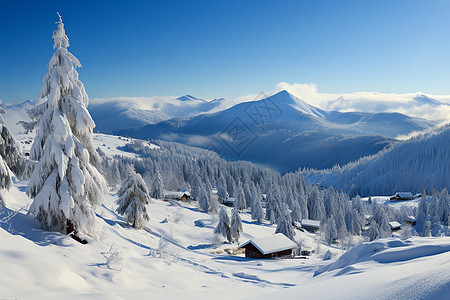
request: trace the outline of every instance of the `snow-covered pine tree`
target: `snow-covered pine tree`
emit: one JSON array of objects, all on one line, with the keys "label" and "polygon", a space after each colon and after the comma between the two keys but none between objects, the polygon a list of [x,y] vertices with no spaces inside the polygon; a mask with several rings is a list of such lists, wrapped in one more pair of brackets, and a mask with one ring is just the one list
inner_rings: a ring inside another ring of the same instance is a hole
[{"label": "snow-covered pine tree", "polygon": [[152,187],[151,197],[157,199],[163,199],[164,197],[164,187],[162,178],[160,173],[159,168],[156,168],[154,181]]},{"label": "snow-covered pine tree", "polygon": [[287,237],[293,241],[295,242],[294,235],[295,237],[295,233],[292,225],[292,221],[289,209],[287,205],[288,204],[283,203],[281,210],[280,215],[278,219],[277,226],[275,233],[282,233]]},{"label": "snow-covered pine tree", "polygon": [[147,213],[146,206],[150,201],[150,197],[148,191],[148,189],[141,175],[132,170],[133,171],[129,174],[129,178],[118,192],[119,197],[117,201],[118,207],[116,210],[118,213],[124,215],[128,222],[134,227],[139,229],[143,227],[145,221],[149,221],[149,217]]},{"label": "snow-covered pine tree", "polygon": [[232,211],[231,217],[230,234],[231,238],[234,242],[238,242],[239,241],[240,233],[243,230],[241,216],[240,218],[239,211],[235,206]]},{"label": "snow-covered pine tree", "polygon": [[281,208],[281,203],[279,194],[279,190],[275,185],[271,185],[268,190],[267,196],[266,199],[266,207],[265,218],[273,223],[277,220],[280,214]]},{"label": "snow-covered pine tree", "polygon": [[210,212],[214,214],[218,212],[220,203],[219,205],[218,197],[210,192],[209,191],[210,199],[209,208],[209,212]]},{"label": "snow-covered pine tree", "polygon": [[323,199],[321,192],[317,186],[308,186],[309,190],[308,207],[308,214],[310,219],[315,220],[323,221],[325,217],[325,209]]},{"label": "snow-covered pine tree", "polygon": [[209,194],[204,187],[201,187],[200,190],[200,196],[198,202],[200,209],[201,210],[207,213],[210,207],[210,203]]},{"label": "snow-covered pine tree", "polygon": [[226,181],[225,180],[223,176],[223,175],[217,179],[217,191],[218,201],[223,203],[224,201],[228,199],[229,195],[227,191]]},{"label": "snow-covered pine tree", "polygon": [[[12,177],[11,171],[18,177],[22,177],[24,170],[26,166],[26,161],[22,155],[13,135],[10,132],[7,127],[3,125],[4,120],[1,116],[5,111],[0,106],[0,190],[3,189],[9,189],[12,184],[11,175]],[[0,105],[2,102],[0,99]]]},{"label": "snow-covered pine tree", "polygon": [[369,226],[369,227],[365,233],[370,240],[371,241],[375,240],[376,239],[381,237],[378,227],[378,226],[375,220],[373,219],[371,219]]},{"label": "snow-covered pine tree", "polygon": [[450,207],[450,199],[449,194],[446,188],[444,188],[441,192],[439,197],[440,201],[440,205],[439,203],[440,209],[440,218],[442,223],[446,226],[450,225],[449,223]]},{"label": "snow-covered pine tree", "polygon": [[222,206],[219,212],[219,221],[217,226],[214,231],[215,234],[217,234],[221,235],[229,241],[227,242],[232,242],[232,239],[230,233],[230,220],[228,215],[224,207]]},{"label": "snow-covered pine tree", "polygon": [[330,216],[326,223],[325,234],[324,239],[325,237],[325,242],[329,245],[338,238],[338,234],[336,227],[336,224],[334,219],[333,216]]},{"label": "snow-covered pine tree", "polygon": [[259,197],[255,197],[251,208],[251,218],[259,223],[262,223],[264,215],[262,205],[261,200]]},{"label": "snow-covered pine tree", "polygon": [[[0,155],[0,190],[4,189],[8,189],[11,187],[12,183],[10,170],[4,160],[2,155]],[[0,121],[0,126],[3,127],[2,122],[3,124],[3,119],[1,115],[5,113],[5,111],[0,106]],[[3,139],[0,139],[0,147],[5,147],[6,145]],[[0,194],[0,208],[4,203],[4,202]],[[0,99],[0,104],[2,103]]]},{"label": "snow-covered pine tree", "polygon": [[100,162],[93,144],[92,133],[95,125],[87,109],[89,99],[75,69],[80,66],[79,61],[66,49],[69,45],[69,40],[65,32],[61,16],[57,22],[58,27],[53,33],[55,51],[48,65],[48,72],[44,78],[44,84],[39,97],[40,105],[33,109],[30,114],[39,120],[39,127],[30,154],[30,159],[38,161],[27,188],[27,194],[34,199],[29,211],[41,224],[44,229],[65,233],[80,232],[90,235],[94,234],[95,219],[92,206],[101,203],[103,191],[106,187],[105,180],[96,168]]},{"label": "snow-covered pine tree", "polygon": [[193,199],[198,201],[200,199],[202,187],[203,187],[203,184],[198,174],[193,175],[195,176],[191,186],[191,196]]},{"label": "snow-covered pine tree", "polygon": [[246,208],[247,207],[246,202],[244,190],[242,184],[239,184],[237,187],[236,194],[235,207],[240,211]]},{"label": "snow-covered pine tree", "polygon": [[428,226],[427,222],[429,222],[428,211],[428,201],[425,191],[422,195],[421,199],[418,206],[416,219],[417,221],[416,226],[416,230],[420,236],[429,236],[429,233],[431,229],[430,226]]},{"label": "snow-covered pine tree", "polygon": [[388,223],[389,222],[387,216],[386,212],[383,206],[378,204],[377,203],[374,207],[373,219],[374,219],[377,225],[379,234],[382,238],[391,236],[391,231],[390,227]]}]

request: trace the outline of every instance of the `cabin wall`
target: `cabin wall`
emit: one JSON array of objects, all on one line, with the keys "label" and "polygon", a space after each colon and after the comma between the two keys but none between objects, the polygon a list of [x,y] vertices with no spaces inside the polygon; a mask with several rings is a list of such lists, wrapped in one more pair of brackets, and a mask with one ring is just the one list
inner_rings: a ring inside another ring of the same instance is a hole
[{"label": "cabin wall", "polygon": [[271,258],[276,257],[291,256],[292,254],[292,249],[289,249],[277,252],[266,254],[262,254],[253,244],[249,243],[249,244],[245,246],[245,256],[249,258]]}]

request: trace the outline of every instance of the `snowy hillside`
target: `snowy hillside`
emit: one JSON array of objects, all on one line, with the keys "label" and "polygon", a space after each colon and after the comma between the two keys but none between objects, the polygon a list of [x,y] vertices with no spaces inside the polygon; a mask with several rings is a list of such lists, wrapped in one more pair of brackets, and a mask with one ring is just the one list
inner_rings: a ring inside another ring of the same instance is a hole
[{"label": "snowy hillside", "polygon": [[[242,103],[223,111],[194,117],[173,119],[146,126],[136,131],[123,130],[116,133],[144,139],[160,139],[180,142],[188,145],[202,147],[217,151],[223,158],[235,160],[242,159],[266,165],[281,171],[292,171],[300,167],[321,168],[329,168],[336,164],[345,164],[364,156],[374,154],[391,144],[395,137],[430,128],[435,124],[427,120],[411,118],[402,114],[390,113],[379,114],[327,112],[310,105],[285,91],[283,91],[265,99],[252,102]],[[278,155],[281,150],[285,155]]]},{"label": "snowy hillside", "polygon": [[306,298],[321,299],[448,299],[450,292],[450,237],[438,239],[428,238],[415,238],[407,240],[391,239],[382,239],[369,243],[358,245],[345,253],[335,262],[320,268],[314,273],[314,278],[296,287],[265,295],[261,298],[266,299],[280,298],[294,299],[300,295]]},{"label": "snowy hillside", "polygon": [[422,192],[425,187],[433,187],[439,189],[450,188],[450,162],[449,158],[450,124],[430,133],[422,135],[400,143],[373,156],[363,158],[342,167],[338,167],[328,170],[305,172],[306,180],[344,190],[352,195],[359,194],[365,196],[377,194],[386,195],[391,195],[396,191]]},{"label": "snowy hillside", "polygon": [[[70,299],[116,299],[124,298],[145,299],[151,298],[177,299],[181,297],[188,299],[228,299],[232,297],[236,299],[286,297],[295,299],[298,293],[319,299],[328,298],[330,290],[334,290],[333,295],[338,298],[359,298],[364,297],[382,299],[397,298],[403,295],[417,295],[409,299],[421,298],[426,295],[432,299],[439,299],[449,291],[450,273],[450,238],[416,238],[404,241],[393,239],[382,240],[358,246],[341,256],[342,249],[321,245],[319,253],[304,259],[261,260],[244,258],[242,254],[236,255],[227,254],[238,246],[223,244],[213,239],[213,230],[218,219],[213,215],[200,212],[195,204],[184,204],[176,201],[170,202],[155,199],[148,207],[150,220],[143,230],[132,229],[115,211],[115,194],[108,194],[95,212],[99,236],[87,245],[83,245],[62,234],[43,231],[31,217],[26,215],[30,200],[23,191],[27,181],[18,181],[6,197],[7,206],[0,209],[0,262],[3,267],[0,272],[0,297],[5,298],[36,299],[59,298],[63,296]],[[248,213],[244,213],[242,242],[250,238],[274,234],[275,225],[259,225],[251,221]],[[304,249],[317,249],[316,236],[310,233],[297,231]],[[323,257],[328,248],[333,254],[330,266],[324,267],[331,261],[324,261]],[[414,286],[417,294],[406,292]]]}]

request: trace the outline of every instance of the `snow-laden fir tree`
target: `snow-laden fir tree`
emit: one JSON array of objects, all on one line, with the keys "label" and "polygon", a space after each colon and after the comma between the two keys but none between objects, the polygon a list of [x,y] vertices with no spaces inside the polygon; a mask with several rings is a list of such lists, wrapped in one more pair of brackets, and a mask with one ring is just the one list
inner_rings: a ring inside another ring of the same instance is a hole
[{"label": "snow-laden fir tree", "polygon": [[282,204],[280,215],[277,222],[277,227],[275,233],[282,233],[287,237],[293,241],[295,242],[294,235],[295,237],[295,233],[292,225],[292,221],[289,209],[287,205],[288,204]]},{"label": "snow-laden fir tree", "polygon": [[219,210],[219,203],[218,198],[217,196],[212,194],[212,192],[209,192],[209,200],[210,198],[209,207],[209,212],[210,212],[214,214],[218,212]]},{"label": "snow-laden fir tree", "polygon": [[200,198],[203,185],[199,175],[195,173],[194,178],[194,179],[191,186],[191,198],[198,201]]},{"label": "snow-laden fir tree", "polygon": [[329,245],[338,238],[338,234],[336,227],[336,224],[334,218],[331,216],[327,221],[324,234],[325,242]]},{"label": "snow-laden fir tree", "polygon": [[235,207],[240,211],[246,208],[247,207],[246,202],[244,190],[242,184],[239,184],[237,187],[236,192]]},{"label": "snow-laden fir tree", "polygon": [[369,226],[366,232],[365,233],[368,238],[372,241],[381,237],[379,230],[379,226],[378,225],[374,219],[371,219]]},{"label": "snow-laden fir tree", "polygon": [[227,191],[226,181],[225,180],[223,176],[222,176],[218,178],[217,183],[217,194],[219,202],[223,202],[228,199],[229,195]]},{"label": "snow-laden fir tree", "polygon": [[391,232],[387,215],[383,205],[375,205],[374,207],[373,218],[375,221],[378,228],[379,234],[382,238],[391,236]]},{"label": "snow-laden fir tree", "polygon": [[225,239],[226,238],[228,242],[232,242],[232,240],[230,232],[230,220],[225,208],[222,206],[219,212],[219,221],[214,231],[215,235],[216,234],[222,235]]},{"label": "snow-laden fir tree", "polygon": [[149,217],[147,213],[146,206],[150,201],[150,197],[148,191],[148,189],[145,183],[140,174],[136,173],[133,169],[129,173],[129,178],[118,192],[119,198],[116,202],[118,206],[116,210],[118,213],[124,215],[127,220],[133,227],[138,228],[142,228],[145,222],[149,220]]},{"label": "snow-laden fir tree", "polygon": [[[9,168],[3,159],[3,155],[0,155],[0,190],[4,189],[8,189],[12,186],[11,173]],[[3,124],[3,119],[1,115],[5,113],[5,111],[0,106],[0,122],[0,127],[3,127],[2,122]],[[6,143],[1,138],[0,141],[0,147],[6,147]],[[0,208],[4,203],[4,202],[0,195]],[[0,99],[0,104],[2,103]]]},{"label": "snow-laden fir tree", "polygon": [[315,220],[323,221],[325,217],[325,209],[323,200],[324,200],[321,192],[317,186],[310,186],[309,190],[308,207],[308,214],[310,219]]},{"label": "snow-laden fir tree", "polygon": [[251,212],[251,216],[252,220],[256,220],[258,223],[262,223],[264,215],[262,205],[261,200],[259,197],[255,197],[252,203]]},{"label": "snow-laden fir tree", "polygon": [[277,188],[273,185],[271,185],[268,190],[267,196],[266,199],[266,205],[265,218],[273,223],[277,220],[280,214],[280,212],[281,208],[280,208],[282,201],[280,196],[279,195],[279,189]]},{"label": "snow-laden fir tree", "polygon": [[79,62],[67,49],[69,45],[69,40],[65,32],[63,23],[60,16],[57,29],[53,33],[54,47],[55,51],[48,65],[48,72],[44,78],[44,84],[39,96],[39,105],[30,112],[31,116],[39,120],[39,127],[30,154],[30,159],[38,161],[27,188],[27,193],[33,200],[29,212],[35,216],[44,229],[63,233],[80,232],[90,235],[94,234],[95,219],[92,206],[102,202],[102,193],[106,186],[104,179],[97,169],[99,159],[93,144],[92,133],[95,125],[87,109],[89,99],[75,69],[80,66]]},{"label": "snow-laden fir tree", "polygon": [[158,167],[155,172],[153,184],[152,186],[151,197],[157,199],[163,199],[164,197],[164,187],[162,178]]},{"label": "snow-laden fir tree", "polygon": [[448,192],[446,188],[445,188],[441,191],[440,195],[439,200],[440,198],[440,204],[439,215],[438,215],[441,221],[445,226],[449,226],[450,204],[450,197]]},{"label": "snow-laden fir tree", "polygon": [[[21,178],[23,174],[24,170],[27,166],[27,162],[22,155],[17,143],[14,137],[11,133],[6,126],[3,125],[3,119],[1,115],[6,112],[0,107],[0,186],[0,190],[5,189],[7,190],[11,187],[12,183],[11,177],[13,172],[15,176]],[[0,99],[0,105],[2,102]]]},{"label": "snow-laden fir tree", "polygon": [[204,187],[201,187],[200,190],[200,195],[198,203],[199,203],[200,210],[205,211],[203,212],[208,212],[210,205],[209,193],[208,193]]},{"label": "snow-laden fir tree", "polygon": [[430,230],[430,229],[427,223],[429,221],[428,212],[428,200],[426,195],[425,192],[422,195],[421,199],[418,206],[416,219],[417,221],[416,225],[416,229],[419,235],[424,236],[429,236]]},{"label": "snow-laden fir tree", "polygon": [[240,218],[239,211],[235,206],[232,211],[231,218],[230,233],[232,241],[237,243],[239,240],[240,234],[242,231],[243,230],[241,216]]}]

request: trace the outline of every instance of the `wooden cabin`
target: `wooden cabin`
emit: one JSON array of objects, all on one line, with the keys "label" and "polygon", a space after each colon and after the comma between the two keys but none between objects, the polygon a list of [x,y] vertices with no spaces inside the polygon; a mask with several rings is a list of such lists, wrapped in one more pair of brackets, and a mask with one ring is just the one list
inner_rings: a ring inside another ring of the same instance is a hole
[{"label": "wooden cabin", "polygon": [[230,207],[234,207],[236,200],[234,197],[230,197],[228,198],[223,200],[222,204],[224,204],[226,206]]},{"label": "wooden cabin", "polygon": [[171,200],[187,201],[190,200],[190,193],[187,191],[165,191],[164,194],[164,199]]},{"label": "wooden cabin", "polygon": [[410,200],[414,199],[414,197],[411,192],[397,192],[393,195],[395,196],[390,197],[390,201],[397,201]]},{"label": "wooden cabin", "polygon": [[392,231],[396,231],[401,229],[401,224],[396,221],[391,221],[393,222],[388,222],[389,225]]},{"label": "wooden cabin", "polygon": [[417,222],[415,217],[413,216],[407,216],[404,221],[404,222],[408,223],[412,225],[416,225],[416,221]]},{"label": "wooden cabin", "polygon": [[315,220],[303,219],[301,221],[301,226],[306,230],[314,232],[318,231],[320,228],[320,221]]},{"label": "wooden cabin", "polygon": [[283,234],[282,233],[278,233],[273,235],[260,238],[253,239],[241,244],[239,248],[245,248],[245,256],[249,258],[263,258],[286,257],[292,257],[292,250],[298,246]]}]

